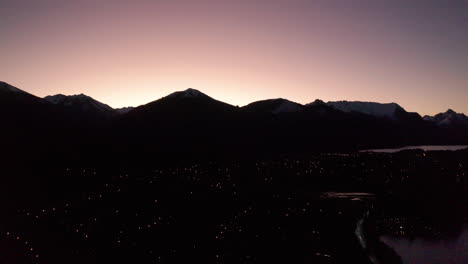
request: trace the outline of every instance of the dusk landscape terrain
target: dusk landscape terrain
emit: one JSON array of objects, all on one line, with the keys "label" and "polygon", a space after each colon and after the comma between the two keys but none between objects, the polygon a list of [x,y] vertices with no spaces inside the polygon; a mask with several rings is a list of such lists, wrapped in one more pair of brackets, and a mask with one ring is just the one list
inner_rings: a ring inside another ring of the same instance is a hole
[{"label": "dusk landscape terrain", "polygon": [[201,1],[106,1],[9,0],[0,2],[0,140],[0,264],[35,263],[273,263],[456,264],[468,263],[468,103],[468,2],[461,0],[413,0],[305,1],[299,0]]}]

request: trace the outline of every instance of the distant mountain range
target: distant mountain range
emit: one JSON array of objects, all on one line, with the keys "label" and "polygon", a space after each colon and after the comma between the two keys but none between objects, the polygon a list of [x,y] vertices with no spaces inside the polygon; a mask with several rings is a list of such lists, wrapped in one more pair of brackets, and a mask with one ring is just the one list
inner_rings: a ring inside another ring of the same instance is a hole
[{"label": "distant mountain range", "polygon": [[422,144],[468,144],[468,117],[450,110],[432,117],[427,116],[423,117],[416,113],[408,112],[396,103],[354,102],[347,101],[325,102],[320,100],[304,105],[280,98],[254,102],[242,107],[237,107],[214,99],[196,89],[189,89],[175,93],[141,106],[115,109],[84,94],[67,96],[61,94],[40,98],[0,81],[0,122],[7,128],[0,132],[0,136],[6,140],[1,144],[10,149],[22,149],[30,153],[49,151],[64,152],[67,147],[70,152],[83,153],[83,148],[95,149],[97,145],[102,149],[123,154],[131,152],[160,153],[216,153],[237,152],[290,153],[306,153],[310,151],[335,151],[374,147]]},{"label": "distant mountain range", "polygon": [[[399,114],[406,113],[406,110],[396,103],[382,103],[354,101],[330,101],[326,103],[318,99],[314,102],[304,105],[284,99],[280,98],[257,101],[240,108],[245,111],[262,112],[266,112],[275,114],[284,113],[299,112],[314,104],[321,103],[346,113],[354,112],[382,118],[398,119]],[[111,115],[114,114],[125,114],[136,108],[134,107],[127,107],[115,109],[88,96],[83,94],[75,95],[68,95],[59,94],[44,97],[43,99],[53,104],[76,109],[77,111]],[[423,116],[424,120],[435,123],[439,125],[462,124],[468,123],[468,117],[461,113],[457,113],[450,109],[447,112],[438,114],[435,116]],[[163,101],[169,98],[195,97],[202,98],[210,98],[210,97],[195,89],[190,88],[186,90],[173,93],[161,99]],[[27,94],[27,93],[19,89],[4,82],[0,82],[0,92],[11,92]],[[411,113],[415,116],[420,116],[416,113]]]},{"label": "distant mountain range", "polygon": [[429,116],[427,115],[422,118],[427,121],[436,123],[438,125],[444,126],[448,126],[456,124],[460,125],[467,124],[468,122],[468,118],[465,114],[461,113],[457,113],[450,109],[444,113],[440,113],[434,116]]},{"label": "distant mountain range", "polygon": [[115,109],[106,104],[100,102],[88,96],[83,94],[66,96],[67,95],[57,94],[58,95],[48,96],[44,97],[45,100],[53,104],[62,106],[64,107],[73,108],[77,111],[82,111],[80,112],[100,115],[98,114],[110,116],[117,114],[123,114],[127,113],[133,109],[133,107],[128,107]]}]

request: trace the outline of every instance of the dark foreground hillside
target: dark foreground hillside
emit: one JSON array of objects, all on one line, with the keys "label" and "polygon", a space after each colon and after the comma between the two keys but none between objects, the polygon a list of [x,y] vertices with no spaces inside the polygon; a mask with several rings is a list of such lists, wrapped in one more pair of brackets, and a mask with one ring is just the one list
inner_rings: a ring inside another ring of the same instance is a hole
[{"label": "dark foreground hillside", "polygon": [[[459,225],[438,225],[446,218],[457,219],[457,223],[464,224],[466,212],[461,208],[466,203],[468,151],[448,152],[431,152],[409,151],[396,154],[322,154],[299,158],[225,160],[188,162],[155,160],[145,165],[129,166],[124,164],[84,166],[74,163],[45,163],[22,166],[3,164],[1,191],[0,247],[6,249],[0,257],[0,263],[181,263],[185,262],[210,263],[368,263],[377,258],[382,263],[401,263],[398,254],[377,239],[380,234],[388,231],[389,225],[378,225],[380,217],[410,213],[440,233],[448,232]],[[419,232],[416,225],[412,232]]]},{"label": "dark foreground hillside", "polygon": [[311,104],[301,105],[282,99],[259,101],[244,107],[236,107],[216,100],[193,89],[175,93],[134,109],[113,109],[85,95],[39,98],[4,83],[0,83],[0,221],[0,264],[27,263],[257,263],[402,263],[399,254],[380,240],[381,235],[409,235],[435,238],[456,237],[466,220],[468,151],[436,152],[406,151],[394,154],[358,153],[359,149],[426,144],[468,144],[466,117],[454,112],[424,119],[416,113],[409,113],[396,104],[384,105],[397,109],[388,116],[375,116],[363,113],[342,111],[318,100]]}]

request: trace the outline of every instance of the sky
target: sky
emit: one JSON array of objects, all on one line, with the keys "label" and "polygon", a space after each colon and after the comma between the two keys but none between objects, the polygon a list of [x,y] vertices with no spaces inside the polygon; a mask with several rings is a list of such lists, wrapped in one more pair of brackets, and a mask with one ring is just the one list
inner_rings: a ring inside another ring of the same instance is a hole
[{"label": "sky", "polygon": [[304,104],[319,99],[326,101],[344,100],[355,101],[397,102],[408,111],[431,115],[451,109],[468,114],[468,0],[235,0],[131,0],[0,0],[0,79],[39,97],[54,94],[86,94],[113,107],[136,106],[150,102],[176,91],[195,88],[221,101],[241,106],[257,100],[273,98],[284,98]]}]

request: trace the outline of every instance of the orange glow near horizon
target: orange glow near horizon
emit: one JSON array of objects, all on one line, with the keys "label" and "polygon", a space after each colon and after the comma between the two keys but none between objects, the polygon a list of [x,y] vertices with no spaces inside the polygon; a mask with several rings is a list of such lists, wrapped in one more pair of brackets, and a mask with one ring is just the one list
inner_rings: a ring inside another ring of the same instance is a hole
[{"label": "orange glow near horizon", "polygon": [[450,109],[468,114],[468,37],[464,31],[468,25],[464,16],[468,11],[468,3],[454,0],[439,4],[432,0],[410,3],[398,0],[387,5],[361,4],[353,7],[334,1],[262,1],[258,0],[244,1],[141,1],[105,0],[56,1],[8,0],[0,2],[1,34],[0,52],[2,59],[0,79],[39,97],[54,94],[86,94],[113,107],[136,106],[158,99],[175,91],[195,88],[218,100],[241,106],[257,100],[281,97],[304,104],[320,99],[326,101],[342,100],[357,101],[395,102],[409,111],[432,115]]}]

